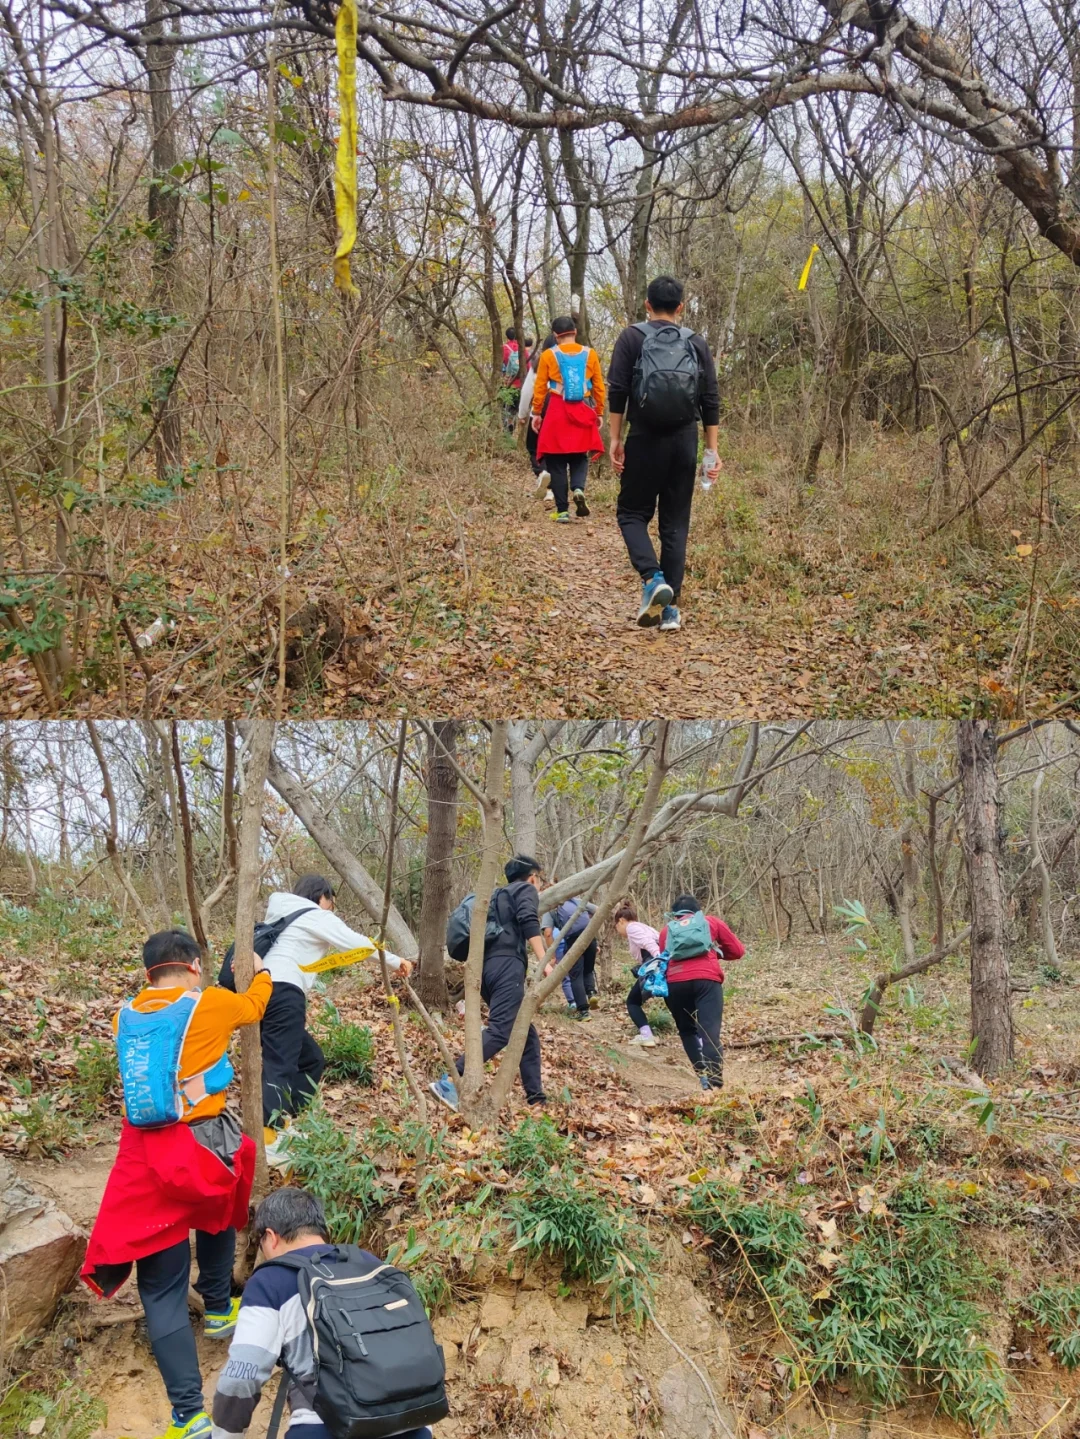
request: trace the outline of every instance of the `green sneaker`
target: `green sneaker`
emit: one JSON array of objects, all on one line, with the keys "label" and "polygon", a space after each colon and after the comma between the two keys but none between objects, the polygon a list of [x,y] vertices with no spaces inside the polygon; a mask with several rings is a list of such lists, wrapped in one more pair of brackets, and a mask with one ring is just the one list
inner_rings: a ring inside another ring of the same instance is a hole
[{"label": "green sneaker", "polygon": [[165,1433],[158,1439],[210,1439],[212,1432],[212,1425],[209,1415],[204,1411],[200,1411],[184,1424],[180,1424],[174,1417]]},{"label": "green sneaker", "polygon": [[206,1337],[219,1339],[230,1336],[236,1327],[241,1300],[238,1296],[231,1299],[229,1310],[221,1314],[207,1311],[204,1317],[204,1333]]}]

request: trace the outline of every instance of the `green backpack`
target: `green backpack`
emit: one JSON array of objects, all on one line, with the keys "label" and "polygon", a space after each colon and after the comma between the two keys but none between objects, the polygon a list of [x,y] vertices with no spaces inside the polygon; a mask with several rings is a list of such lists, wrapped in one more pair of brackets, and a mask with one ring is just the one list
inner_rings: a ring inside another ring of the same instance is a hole
[{"label": "green backpack", "polygon": [[714,944],[706,915],[700,909],[691,914],[684,914],[673,917],[668,923],[666,945],[666,951],[670,961],[690,960],[706,954],[713,950]]}]

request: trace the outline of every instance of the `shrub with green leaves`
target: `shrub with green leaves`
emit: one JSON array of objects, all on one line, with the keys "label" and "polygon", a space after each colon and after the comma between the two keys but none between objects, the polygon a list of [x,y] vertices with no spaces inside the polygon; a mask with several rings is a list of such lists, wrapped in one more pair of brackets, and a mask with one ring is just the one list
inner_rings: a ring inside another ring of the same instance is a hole
[{"label": "shrub with green leaves", "polygon": [[526,1116],[513,1130],[506,1132],[501,1148],[501,1156],[506,1168],[516,1173],[537,1171],[544,1172],[569,1160],[572,1146],[569,1139],[561,1134],[548,1115]]},{"label": "shrub with green leaves", "polygon": [[374,1211],[385,1203],[386,1193],[379,1185],[376,1168],[361,1150],[355,1139],[341,1130],[319,1101],[315,1100],[305,1111],[288,1137],[288,1154],[292,1169],[291,1183],[307,1188],[323,1202],[331,1235],[338,1243],[361,1243],[365,1224]]},{"label": "shrub with green leaves", "polygon": [[61,1156],[82,1137],[82,1128],[69,1107],[60,1102],[71,1098],[66,1092],[34,1094],[30,1079],[13,1077],[12,1082],[21,1099],[11,1112],[14,1122],[23,1132],[26,1142],[26,1154],[32,1158]]},{"label": "shrub with green leaves", "polygon": [[535,1172],[527,1189],[511,1198],[506,1211],[516,1233],[515,1250],[522,1250],[534,1257],[548,1257],[561,1261],[566,1278],[580,1278],[606,1289],[614,1313],[629,1312],[639,1321],[645,1314],[652,1285],[651,1270],[659,1258],[636,1214],[611,1193],[602,1193],[587,1176],[572,1165],[566,1164],[543,1173]]},{"label": "shrub with green leaves", "polygon": [[42,1439],[89,1439],[107,1423],[107,1406],[103,1400],[91,1396],[73,1385],[66,1384],[54,1396],[23,1388],[24,1381],[18,1381],[0,1397],[0,1439],[23,1439],[28,1433],[35,1433]]},{"label": "shrub with green leaves", "polygon": [[820,1244],[800,1212],[779,1198],[747,1203],[734,1187],[705,1183],[692,1192],[689,1217],[750,1267],[784,1329],[800,1349],[810,1382],[852,1380],[876,1403],[889,1406],[902,1403],[914,1387],[935,1390],[944,1413],[986,1433],[1009,1412],[1009,1400],[1001,1362],[984,1338],[989,1318],[976,1302],[991,1278],[968,1241],[955,1200],[913,1181],[891,1195],[889,1215],[856,1214],[837,1249],[835,1266],[825,1282],[815,1256]]},{"label": "shrub with green leaves", "polygon": [[117,1056],[115,1044],[94,1038],[87,1043],[76,1042],[77,1054],[74,1067],[78,1078],[78,1105],[81,1113],[88,1117],[96,1116],[106,1105],[119,1080]]},{"label": "shrub with green leaves", "polygon": [[363,1086],[372,1085],[375,1056],[375,1045],[370,1029],[342,1019],[335,1005],[326,1001],[317,1026],[317,1036],[326,1060],[326,1072],[332,1077],[351,1080]]},{"label": "shrub with green leaves", "polygon": [[1080,1285],[1046,1284],[1039,1287],[1027,1300],[1026,1308],[1032,1313],[1035,1323],[1047,1332],[1047,1346],[1051,1354],[1067,1369],[1072,1370],[1080,1366]]}]

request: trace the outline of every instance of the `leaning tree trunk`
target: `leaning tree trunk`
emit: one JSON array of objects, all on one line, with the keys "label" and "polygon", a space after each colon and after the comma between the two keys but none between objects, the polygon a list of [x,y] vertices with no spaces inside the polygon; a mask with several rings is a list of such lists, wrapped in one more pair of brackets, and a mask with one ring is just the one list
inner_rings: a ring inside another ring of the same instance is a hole
[{"label": "leaning tree trunk", "polygon": [[[178,162],[173,81],[178,46],[162,43],[168,10],[164,0],[146,0],[146,62],[150,110],[152,178],[149,190],[148,211],[153,246],[151,308],[170,314],[175,302],[175,283],[180,232],[180,193],[173,171]],[[155,442],[157,479],[164,484],[182,465],[181,423],[173,389],[174,379],[166,350],[160,350],[154,381],[159,419]]]},{"label": "leaning tree trunk", "polygon": [[965,850],[971,897],[971,1029],[974,1045],[973,1066],[981,1076],[995,1076],[1012,1061],[1014,1042],[1009,965],[1004,932],[1005,898],[1001,867],[998,812],[997,739],[991,720],[966,720],[959,722],[957,736],[965,831]]},{"label": "leaning tree trunk", "polygon": [[436,721],[428,740],[427,779],[427,833],[423,890],[419,926],[419,969],[416,988],[425,1004],[440,1009],[448,1004],[445,970],[445,929],[450,908],[453,856],[457,830],[458,777],[453,761],[459,727],[457,720]]}]

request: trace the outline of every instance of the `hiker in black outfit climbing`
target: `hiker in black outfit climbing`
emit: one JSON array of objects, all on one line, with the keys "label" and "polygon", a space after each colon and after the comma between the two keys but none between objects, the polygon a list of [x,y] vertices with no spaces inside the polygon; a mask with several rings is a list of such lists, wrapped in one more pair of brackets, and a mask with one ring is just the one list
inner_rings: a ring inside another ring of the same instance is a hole
[{"label": "hiker in black outfit climbing", "polygon": [[[506,885],[495,889],[488,909],[488,923],[495,932],[486,942],[480,995],[488,1006],[488,1023],[481,1038],[485,1063],[506,1047],[525,993],[529,948],[541,964],[547,951],[541,934],[538,897],[542,885],[540,865],[532,856],[517,854],[505,866]],[[537,1030],[531,1024],[520,1062],[519,1074],[529,1105],[545,1104],[546,1098],[542,1088],[540,1039]],[[445,1074],[429,1086],[433,1094],[450,1109],[458,1109],[457,1088],[451,1075]],[[464,1055],[456,1059],[457,1076],[464,1072]]]},{"label": "hiker in black outfit climbing", "polygon": [[[608,376],[610,454],[613,470],[622,477],[616,515],[633,566],[641,576],[643,588],[637,624],[672,631],[681,628],[680,600],[697,464],[697,423],[704,425],[705,448],[704,471],[710,482],[718,476],[719,391],[714,360],[705,340],[680,324],[684,290],[682,283],[667,275],[653,279],[647,288],[646,321],[625,328],[616,341]],[[657,511],[661,549],[659,560],[649,534],[649,524]]]}]

